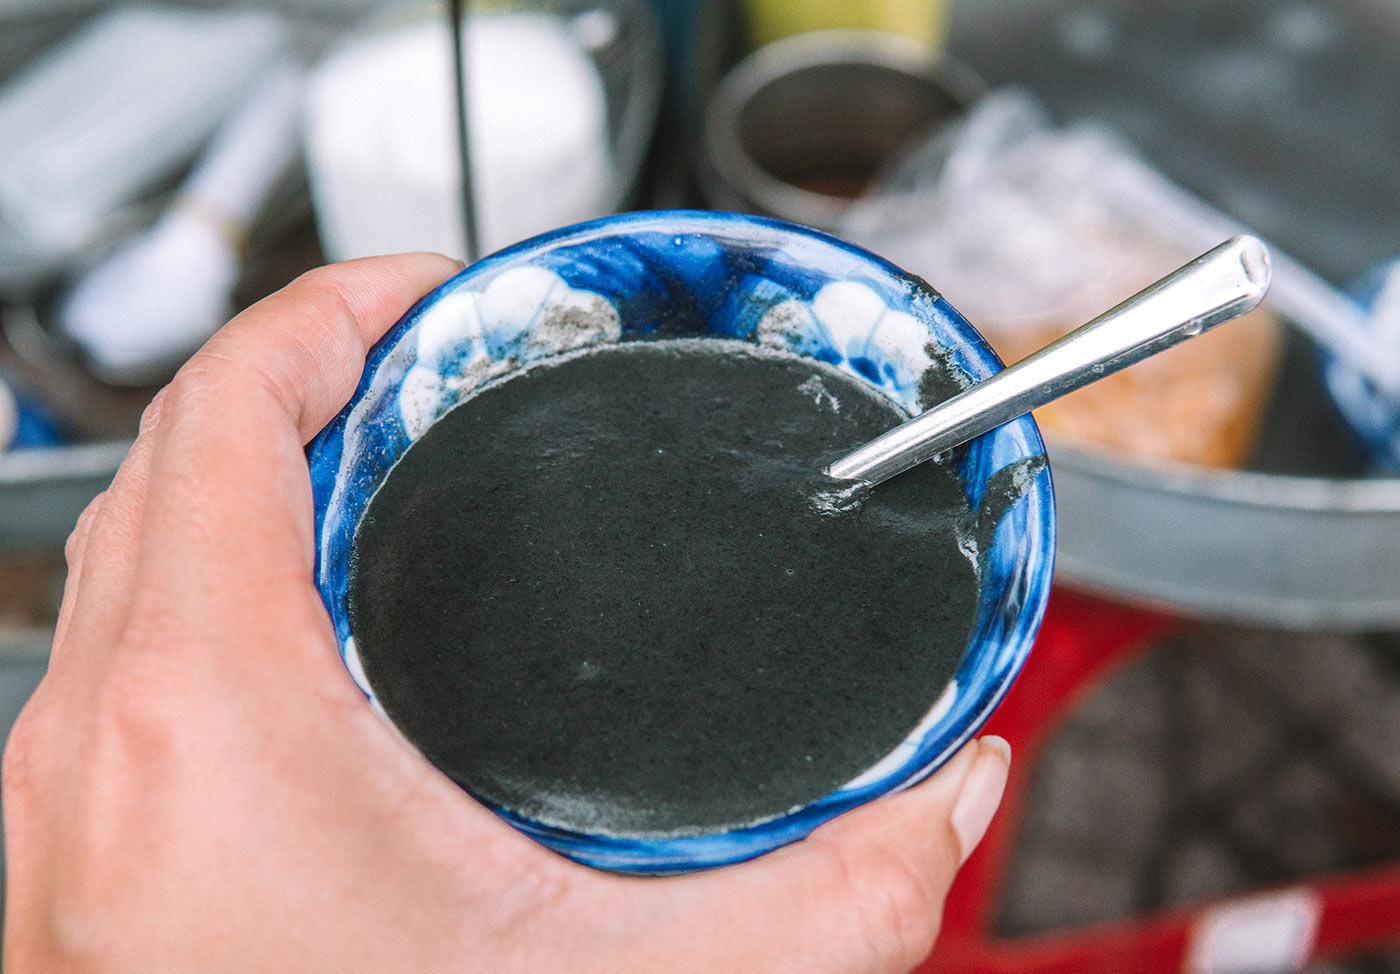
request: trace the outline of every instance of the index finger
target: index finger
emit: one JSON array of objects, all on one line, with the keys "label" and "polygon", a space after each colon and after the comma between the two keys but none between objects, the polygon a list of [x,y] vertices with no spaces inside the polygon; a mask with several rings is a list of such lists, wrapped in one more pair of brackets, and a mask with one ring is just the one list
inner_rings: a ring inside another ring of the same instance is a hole
[{"label": "index finger", "polygon": [[143,600],[167,621],[173,613],[205,634],[264,625],[285,633],[285,609],[320,611],[310,576],[312,557],[312,505],[304,445],[347,402],[361,375],[368,349],[417,299],[461,266],[438,255],[417,254],[356,260],[310,272],[235,318],[183,367],[166,392],[152,444],[133,617],[138,619]]},{"label": "index finger", "polygon": [[314,269],[248,309],[215,334],[183,369],[244,394],[269,395],[296,426],[304,445],[345,405],[360,379],[368,350],[421,296],[463,267],[460,263],[437,254],[421,253],[365,258]]}]

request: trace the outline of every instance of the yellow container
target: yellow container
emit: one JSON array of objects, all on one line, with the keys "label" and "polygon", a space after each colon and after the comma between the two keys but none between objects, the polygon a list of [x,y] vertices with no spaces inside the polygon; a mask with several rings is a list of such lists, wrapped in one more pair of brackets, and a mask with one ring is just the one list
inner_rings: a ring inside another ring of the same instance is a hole
[{"label": "yellow container", "polygon": [[948,0],[746,0],[745,6],[751,43],[757,47],[787,36],[808,31],[833,28],[865,28],[905,34],[935,47],[941,47],[944,41],[948,10]]}]

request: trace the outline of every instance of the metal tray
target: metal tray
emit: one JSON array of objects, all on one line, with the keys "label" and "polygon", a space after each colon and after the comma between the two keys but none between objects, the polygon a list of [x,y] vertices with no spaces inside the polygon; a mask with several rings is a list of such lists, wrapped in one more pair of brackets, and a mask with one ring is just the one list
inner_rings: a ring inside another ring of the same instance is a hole
[{"label": "metal tray", "polygon": [[1216,473],[1190,469],[1148,469],[1065,451],[1051,451],[1059,521],[1058,576],[1089,588],[1197,616],[1293,628],[1388,629],[1400,628],[1400,480],[1303,477],[1247,472]]}]

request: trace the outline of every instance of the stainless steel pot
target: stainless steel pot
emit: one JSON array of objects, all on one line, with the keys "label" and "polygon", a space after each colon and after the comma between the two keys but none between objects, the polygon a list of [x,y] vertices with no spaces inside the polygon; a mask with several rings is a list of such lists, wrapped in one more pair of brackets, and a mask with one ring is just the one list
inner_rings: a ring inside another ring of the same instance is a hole
[{"label": "stainless steel pot", "polygon": [[984,91],[984,83],[968,69],[910,37],[874,31],[832,30],[797,35],[762,47],[731,70],[718,85],[705,113],[701,180],[708,199],[715,207],[762,213],[829,230],[868,181],[906,144],[962,111]]}]

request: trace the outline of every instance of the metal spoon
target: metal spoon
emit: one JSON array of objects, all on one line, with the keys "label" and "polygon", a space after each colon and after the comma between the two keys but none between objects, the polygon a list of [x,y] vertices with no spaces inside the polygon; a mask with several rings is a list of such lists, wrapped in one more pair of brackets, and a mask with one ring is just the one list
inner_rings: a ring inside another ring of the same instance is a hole
[{"label": "metal spoon", "polygon": [[996,374],[866,443],[829,465],[824,472],[832,478],[878,484],[944,451],[972,439],[1053,400],[1254,309],[1266,295],[1271,275],[1268,251],[1258,239],[1248,236],[1235,236],[1074,331]]}]

